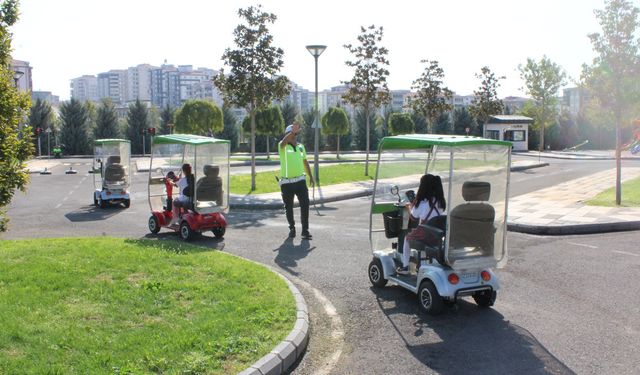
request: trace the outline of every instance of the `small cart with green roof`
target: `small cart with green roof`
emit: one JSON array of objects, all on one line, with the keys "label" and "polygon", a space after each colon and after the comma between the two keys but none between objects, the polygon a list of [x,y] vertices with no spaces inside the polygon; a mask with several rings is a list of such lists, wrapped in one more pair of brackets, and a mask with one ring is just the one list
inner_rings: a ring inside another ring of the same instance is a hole
[{"label": "small cart with green roof", "polygon": [[[430,314],[439,314],[445,305],[453,304],[463,297],[472,297],[480,307],[493,306],[499,286],[494,270],[507,262],[507,209],[511,155],[511,144],[507,142],[468,136],[410,134],[383,138],[379,145],[377,167],[370,213],[370,241],[373,257],[368,269],[369,280],[376,287],[383,287],[390,281],[417,294],[420,308]],[[421,176],[428,173],[441,176],[447,207],[443,215],[421,224],[427,234],[425,242],[409,241],[409,249],[403,249],[404,237],[409,231],[409,216],[405,207],[409,202],[405,197],[407,191],[418,187]],[[401,261],[403,251],[410,251],[412,260],[409,274],[401,274],[396,271]]]},{"label": "small cart with green roof", "polygon": [[121,139],[99,139],[94,141],[93,175],[95,191],[93,197],[93,202],[95,206],[102,208],[115,204],[123,204],[127,209],[130,205],[130,194],[129,190],[130,184],[130,141]]},{"label": "small cart with green roof", "polygon": [[[148,193],[149,203],[152,213],[148,222],[149,231],[156,234],[164,227],[178,232],[183,240],[187,241],[206,231],[212,231],[215,237],[220,238],[224,236],[227,224],[224,214],[228,210],[229,200],[229,141],[210,137],[184,134],[156,135],[153,140],[149,172]],[[181,168],[184,163],[190,164],[194,178],[193,194],[188,208],[182,210],[177,226],[170,226],[172,215],[172,200],[177,194],[168,174],[178,176],[182,173]]]}]

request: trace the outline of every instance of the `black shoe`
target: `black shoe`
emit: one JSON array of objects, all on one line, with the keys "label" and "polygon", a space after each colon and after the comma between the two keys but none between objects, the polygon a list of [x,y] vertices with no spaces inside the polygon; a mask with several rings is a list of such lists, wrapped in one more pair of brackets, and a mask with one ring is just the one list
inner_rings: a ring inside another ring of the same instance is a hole
[{"label": "black shoe", "polygon": [[397,267],[396,273],[400,275],[407,275],[409,274],[409,270],[408,267],[399,267],[398,269]]},{"label": "black shoe", "polygon": [[303,239],[311,240],[312,239],[312,235],[308,232],[310,231],[304,230],[306,231],[303,231],[301,235]]},{"label": "black shoe", "polygon": [[296,236],[296,232],[295,228],[291,228],[289,232],[289,238],[295,238]]}]

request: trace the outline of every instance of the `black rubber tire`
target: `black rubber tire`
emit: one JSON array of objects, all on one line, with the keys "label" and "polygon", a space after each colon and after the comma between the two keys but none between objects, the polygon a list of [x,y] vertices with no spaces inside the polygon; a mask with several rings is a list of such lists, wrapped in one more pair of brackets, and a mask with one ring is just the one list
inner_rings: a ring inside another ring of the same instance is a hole
[{"label": "black rubber tire", "polygon": [[484,292],[480,292],[476,293],[472,296],[477,305],[481,308],[487,308],[493,306],[497,296],[497,292],[495,291],[482,291]]},{"label": "black rubber tire", "polygon": [[211,230],[216,238],[223,238],[226,232],[226,228],[224,227],[218,227]]},{"label": "black rubber tire", "polygon": [[130,206],[130,199],[126,199],[128,200],[124,200],[124,206],[125,208],[129,208]]},{"label": "black rubber tire", "polygon": [[190,241],[195,237],[195,233],[190,227],[187,221],[185,219],[180,225],[180,226],[179,230],[180,236],[184,241]]},{"label": "black rubber tire", "polygon": [[384,274],[382,264],[379,258],[374,258],[370,263],[368,267],[368,271],[369,279],[373,286],[377,288],[381,288],[387,285],[388,280],[384,278]]},{"label": "black rubber tire", "polygon": [[99,202],[99,206],[102,210],[103,209],[107,208],[108,204],[108,202],[104,200],[100,199]]},{"label": "black rubber tire", "polygon": [[93,198],[94,206],[96,207],[100,206],[98,204],[98,199],[96,197],[95,192]]},{"label": "black rubber tire", "polygon": [[159,221],[158,220],[155,216],[156,215],[152,215],[149,219],[148,223],[148,227],[151,233],[155,234],[159,233],[160,229]]},{"label": "black rubber tire", "polygon": [[419,305],[422,311],[430,315],[437,315],[441,313],[443,309],[444,305],[443,299],[438,293],[436,288],[433,283],[429,280],[424,280],[421,284],[418,291],[418,299]]}]

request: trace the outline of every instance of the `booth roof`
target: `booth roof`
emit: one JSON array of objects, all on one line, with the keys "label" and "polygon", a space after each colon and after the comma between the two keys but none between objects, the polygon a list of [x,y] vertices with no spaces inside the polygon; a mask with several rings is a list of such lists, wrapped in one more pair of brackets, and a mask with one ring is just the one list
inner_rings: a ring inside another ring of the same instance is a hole
[{"label": "booth roof", "polygon": [[483,138],[479,137],[455,135],[421,134],[408,134],[404,135],[384,137],[380,144],[380,150],[385,149],[408,149],[425,148],[436,145],[441,146],[457,146],[480,145],[498,145],[508,147],[512,146],[511,142]]},{"label": "booth roof", "polygon": [[93,142],[96,144],[106,144],[125,143],[130,143],[130,140],[120,139],[98,139]]},{"label": "booth roof", "polygon": [[170,135],[161,135],[153,137],[153,144],[187,144],[198,145],[205,144],[226,143],[230,143],[230,140],[219,139],[211,137],[207,137],[195,135],[185,134],[172,134]]}]

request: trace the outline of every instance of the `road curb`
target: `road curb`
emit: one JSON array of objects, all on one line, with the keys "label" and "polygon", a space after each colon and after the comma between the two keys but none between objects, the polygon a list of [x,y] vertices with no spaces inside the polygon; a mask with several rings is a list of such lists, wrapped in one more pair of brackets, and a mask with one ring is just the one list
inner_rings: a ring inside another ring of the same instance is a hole
[{"label": "road curb", "polygon": [[[284,205],[282,201],[278,199],[273,199],[266,201],[260,201],[256,198],[247,198],[237,197],[232,199],[237,202],[230,202],[230,209],[249,210],[273,210],[284,209]],[[372,194],[374,188],[364,188],[360,191],[341,194],[337,194],[324,198],[310,199],[310,205],[322,204],[368,196]],[[519,171],[536,168],[544,167],[550,165],[547,163],[539,163],[529,165],[512,167],[510,171]],[[299,207],[298,202],[296,201],[293,207]]]},{"label": "road curb", "polygon": [[629,221],[627,222],[593,223],[591,224],[576,224],[557,226],[533,225],[528,224],[510,223],[507,224],[508,231],[537,235],[571,235],[592,234],[640,230],[640,221]]},{"label": "road curb", "polygon": [[240,375],[277,375],[285,373],[304,353],[308,344],[310,319],[306,302],[302,294],[292,282],[282,274],[273,268],[260,263],[254,262],[269,269],[283,279],[287,284],[296,301],[296,321],[293,328],[287,337],[268,354],[264,356],[248,368],[238,374]]}]

